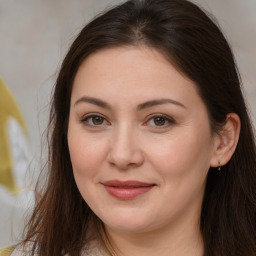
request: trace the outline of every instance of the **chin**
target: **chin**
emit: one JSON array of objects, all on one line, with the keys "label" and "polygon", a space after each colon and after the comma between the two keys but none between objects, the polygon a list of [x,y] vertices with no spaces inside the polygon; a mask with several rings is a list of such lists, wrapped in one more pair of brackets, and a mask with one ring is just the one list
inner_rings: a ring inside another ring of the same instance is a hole
[{"label": "chin", "polygon": [[155,223],[151,220],[153,220],[152,216],[144,216],[140,214],[133,214],[135,215],[129,214],[119,214],[115,215],[114,212],[112,216],[105,216],[105,218],[101,218],[101,219],[105,225],[107,227],[118,232],[125,233],[139,233],[149,231],[150,227],[152,227],[153,223]]}]

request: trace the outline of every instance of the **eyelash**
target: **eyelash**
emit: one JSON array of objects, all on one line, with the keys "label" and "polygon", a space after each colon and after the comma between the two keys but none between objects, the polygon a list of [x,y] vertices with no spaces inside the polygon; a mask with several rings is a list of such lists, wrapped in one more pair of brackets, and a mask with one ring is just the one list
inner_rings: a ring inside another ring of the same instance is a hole
[{"label": "eyelash", "polygon": [[161,125],[159,126],[155,124],[153,125],[152,126],[157,129],[162,129],[166,128],[175,123],[174,119],[173,119],[170,117],[163,114],[153,114],[151,115],[147,118],[146,125],[151,121],[153,121],[153,122],[158,118],[163,119],[164,121],[164,125]]},{"label": "eyelash", "polygon": [[[81,120],[82,123],[93,128],[97,128],[105,125],[109,125],[110,123],[101,115],[97,113],[93,114],[89,114],[83,117]],[[159,126],[155,124],[154,125],[150,125],[157,129],[165,128],[175,123],[174,119],[171,118],[163,114],[152,114],[151,116],[147,117],[147,121],[142,124],[144,125],[148,125],[150,121],[153,121],[157,119],[158,118],[162,119],[163,122],[164,120],[164,124]],[[103,123],[102,124],[93,124],[92,122],[93,122],[92,118],[99,118],[101,119]],[[89,121],[91,118],[91,123]],[[106,122],[107,122],[107,124],[103,124]]]},{"label": "eyelash", "polygon": [[93,128],[97,128],[103,125],[106,125],[104,124],[98,124],[100,125],[94,124],[89,122],[90,118],[92,121],[92,118],[100,118],[104,121],[102,122],[107,122],[109,125],[109,122],[101,115],[97,113],[93,114],[89,114],[83,117],[81,120],[82,123]]}]

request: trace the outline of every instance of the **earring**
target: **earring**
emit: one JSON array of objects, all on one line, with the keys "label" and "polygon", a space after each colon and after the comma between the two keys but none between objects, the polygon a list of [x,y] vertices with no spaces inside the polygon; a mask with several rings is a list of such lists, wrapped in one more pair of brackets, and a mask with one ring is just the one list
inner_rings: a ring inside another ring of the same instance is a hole
[{"label": "earring", "polygon": [[218,171],[221,171],[221,167],[222,167],[220,163],[220,161],[218,161],[218,166],[219,164]]}]

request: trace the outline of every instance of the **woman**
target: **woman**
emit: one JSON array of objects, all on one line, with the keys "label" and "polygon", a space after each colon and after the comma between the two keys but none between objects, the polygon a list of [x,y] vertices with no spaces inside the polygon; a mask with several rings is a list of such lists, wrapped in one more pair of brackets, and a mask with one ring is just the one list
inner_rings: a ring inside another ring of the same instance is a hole
[{"label": "woman", "polygon": [[24,242],[15,249],[12,255],[141,255],[217,256],[224,255],[256,256],[256,236],[255,221],[256,207],[255,184],[256,159],[255,140],[240,87],[240,79],[231,50],[220,30],[206,14],[195,5],[185,0],[131,0],[97,17],[82,30],[72,45],[64,60],[57,80],[52,103],[49,128],[50,141],[49,154],[49,175],[46,186],[37,204],[29,224]]}]

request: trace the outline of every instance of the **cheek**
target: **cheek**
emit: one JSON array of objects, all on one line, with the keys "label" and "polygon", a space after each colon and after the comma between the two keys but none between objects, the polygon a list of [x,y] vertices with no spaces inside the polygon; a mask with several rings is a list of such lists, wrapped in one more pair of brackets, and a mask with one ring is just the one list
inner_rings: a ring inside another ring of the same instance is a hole
[{"label": "cheek", "polygon": [[[162,191],[164,191],[162,200],[163,210],[166,214],[166,216],[173,211],[173,206],[176,206],[174,212],[179,213],[181,209],[184,209],[194,204],[200,209],[205,186],[205,182],[209,167],[211,147],[208,135],[203,137],[200,136],[196,136],[196,133],[184,135],[163,141],[160,145],[155,143],[155,146],[150,148],[148,159],[151,159],[151,164],[161,177]],[[165,202],[173,202],[167,204]]]},{"label": "cheek", "polygon": [[152,143],[153,146],[147,145],[148,153],[148,158],[162,176],[167,177],[173,178],[177,178],[177,179],[186,177],[190,178],[194,175],[200,176],[201,174],[205,178],[210,165],[210,160],[211,156],[212,148],[210,137],[207,132],[199,134],[198,132],[194,131],[190,131],[185,133],[167,138],[159,143]]},{"label": "cheek", "polygon": [[84,134],[76,133],[71,130],[68,135],[68,142],[71,161],[73,167],[73,171],[75,176],[81,176],[92,177],[97,174],[98,167],[102,164],[106,156],[106,148],[102,140],[96,140]]}]

